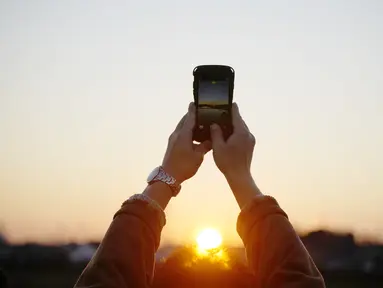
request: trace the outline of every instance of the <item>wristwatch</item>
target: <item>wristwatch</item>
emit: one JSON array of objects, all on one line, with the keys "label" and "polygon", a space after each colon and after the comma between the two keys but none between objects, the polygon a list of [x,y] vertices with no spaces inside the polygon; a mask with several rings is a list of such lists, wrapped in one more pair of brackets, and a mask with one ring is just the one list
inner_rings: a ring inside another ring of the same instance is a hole
[{"label": "wristwatch", "polygon": [[147,179],[148,186],[154,183],[159,181],[163,182],[169,186],[172,191],[173,197],[177,196],[181,189],[181,185],[179,184],[175,178],[170,175],[164,170],[162,166],[159,166],[154,169],[149,175]]}]

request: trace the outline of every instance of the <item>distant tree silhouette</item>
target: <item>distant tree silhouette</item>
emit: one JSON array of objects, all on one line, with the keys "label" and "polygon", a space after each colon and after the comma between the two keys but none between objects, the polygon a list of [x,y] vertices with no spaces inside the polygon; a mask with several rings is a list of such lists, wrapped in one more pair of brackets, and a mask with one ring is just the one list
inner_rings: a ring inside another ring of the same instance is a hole
[{"label": "distant tree silhouette", "polygon": [[220,262],[215,254],[223,252],[218,250],[213,250],[209,252],[204,256],[199,255],[193,247],[182,247],[173,252],[168,258],[157,265],[156,268],[153,287],[200,287],[202,288],[207,287],[211,288],[218,287],[250,287],[253,279],[252,275],[247,271],[246,266],[233,259],[224,259]]},{"label": "distant tree silhouette", "polygon": [[316,264],[320,268],[324,268],[328,262],[334,259],[340,259],[348,257],[356,252],[358,247],[352,234],[348,233],[342,234],[321,230],[319,231],[311,232],[305,236],[301,237],[303,242],[310,254],[313,258]]},{"label": "distant tree silhouette", "polygon": [[6,236],[5,238],[5,234],[3,230],[5,230],[2,227],[2,225],[0,225],[0,247],[3,246],[7,246],[9,245],[9,241],[8,243]]},{"label": "distant tree silhouette", "polygon": [[2,288],[6,288],[8,287],[8,283],[7,278],[1,269],[0,270],[0,287]]}]

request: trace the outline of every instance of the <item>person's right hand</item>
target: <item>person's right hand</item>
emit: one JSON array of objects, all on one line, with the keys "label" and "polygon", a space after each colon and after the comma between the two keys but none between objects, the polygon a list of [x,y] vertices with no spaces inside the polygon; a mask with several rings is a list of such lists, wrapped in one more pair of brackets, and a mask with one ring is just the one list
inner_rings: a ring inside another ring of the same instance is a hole
[{"label": "person's right hand", "polygon": [[211,133],[213,153],[214,161],[219,169],[229,181],[233,180],[251,178],[251,174],[250,170],[254,147],[256,142],[254,137],[251,133],[240,115],[238,107],[236,103],[233,103],[232,108],[232,112],[233,134],[225,141],[223,137],[221,128],[216,124],[211,125]]}]

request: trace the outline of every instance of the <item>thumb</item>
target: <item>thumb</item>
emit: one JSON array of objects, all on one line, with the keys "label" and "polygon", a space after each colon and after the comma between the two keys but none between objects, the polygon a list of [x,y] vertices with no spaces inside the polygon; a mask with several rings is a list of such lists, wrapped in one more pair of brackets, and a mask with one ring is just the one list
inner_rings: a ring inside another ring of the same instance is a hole
[{"label": "thumb", "polygon": [[221,145],[224,144],[224,141],[221,128],[216,124],[215,123],[211,125],[210,129],[211,133],[211,137],[213,149],[216,147]]},{"label": "thumb", "polygon": [[193,144],[193,146],[195,151],[203,154],[203,155],[209,152],[212,148],[212,143],[209,141],[205,141],[205,142],[198,144]]}]

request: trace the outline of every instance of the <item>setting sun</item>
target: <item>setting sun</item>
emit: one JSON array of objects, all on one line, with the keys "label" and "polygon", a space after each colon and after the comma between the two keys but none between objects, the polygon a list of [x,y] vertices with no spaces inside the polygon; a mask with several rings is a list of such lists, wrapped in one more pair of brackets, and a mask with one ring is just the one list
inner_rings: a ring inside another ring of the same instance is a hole
[{"label": "setting sun", "polygon": [[207,250],[217,248],[221,245],[222,241],[222,238],[220,234],[217,230],[213,229],[204,229],[204,230],[200,232],[196,240],[198,245],[198,248],[205,250]]}]

